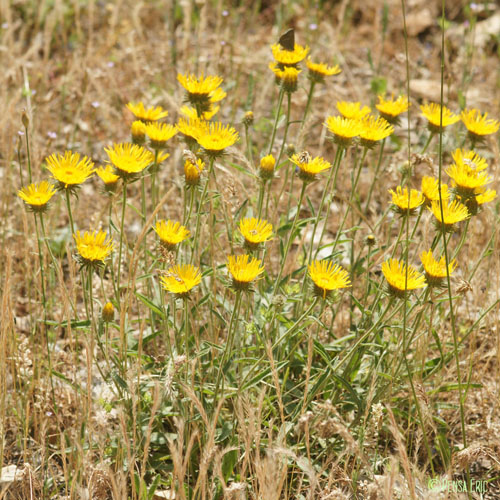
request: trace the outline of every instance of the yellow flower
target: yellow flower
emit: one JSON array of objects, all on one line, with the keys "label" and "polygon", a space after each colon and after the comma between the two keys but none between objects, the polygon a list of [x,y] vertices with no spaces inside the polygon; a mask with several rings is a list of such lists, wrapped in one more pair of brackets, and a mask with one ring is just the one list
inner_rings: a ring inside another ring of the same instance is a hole
[{"label": "yellow flower", "polygon": [[227,266],[232,278],[232,285],[238,290],[247,290],[253,280],[257,279],[264,271],[264,267],[261,266],[262,261],[245,254],[244,255],[234,256],[232,255],[227,257]]},{"label": "yellow flower", "polygon": [[127,143],[122,143],[118,144],[114,144],[112,148],[105,149],[110,161],[116,169],[116,174],[126,181],[132,179],[140,173],[152,163],[154,162],[154,154],[151,152],[138,145]]},{"label": "yellow flower", "polygon": [[112,303],[111,302],[107,302],[103,308],[102,307],[101,316],[103,321],[105,322],[109,322],[113,321],[114,317],[114,307]]},{"label": "yellow flower", "polygon": [[189,264],[187,265],[177,265],[169,268],[167,272],[160,280],[165,290],[180,297],[187,297],[192,288],[193,288],[201,282],[201,274],[199,268]]},{"label": "yellow flower", "polygon": [[161,149],[165,148],[167,141],[177,134],[177,128],[172,125],[153,122],[146,125],[146,133],[150,139],[150,144],[153,149]]},{"label": "yellow flower", "polygon": [[344,118],[355,120],[360,120],[370,113],[371,109],[367,106],[361,107],[361,102],[354,102],[338,101],[336,105],[338,110]]},{"label": "yellow flower", "polygon": [[[479,205],[493,201],[496,197],[497,192],[495,191],[497,190],[488,189],[488,190],[477,190],[476,192],[476,197],[475,199],[478,204]],[[479,191],[479,193],[477,193],[477,191]]]},{"label": "yellow flower", "polygon": [[63,156],[59,154],[53,154],[46,159],[47,168],[52,174],[53,178],[58,181],[58,189],[65,189],[74,190],[77,186],[81,184],[91,176],[94,171],[93,163],[89,158],[85,156],[80,160],[80,155],[67,150]]},{"label": "yellow flower", "polygon": [[350,287],[350,281],[348,272],[340,266],[328,260],[315,260],[308,267],[310,276],[314,284],[314,291],[316,295],[325,299],[330,292],[336,289]]},{"label": "yellow flower", "polygon": [[131,128],[132,143],[136,144],[141,145],[145,143],[146,127],[146,123],[139,120],[137,120],[132,123]]},{"label": "yellow flower", "polygon": [[[441,108],[440,104],[431,103],[429,104],[421,105],[420,107],[423,116],[427,119],[428,123],[428,127],[431,133],[439,133],[440,129],[441,117]],[[459,121],[460,117],[456,115],[450,110],[445,106],[443,106],[442,117],[442,124],[443,128],[447,126],[451,125]]]},{"label": "yellow flower", "polygon": [[223,81],[222,77],[216,76],[208,76],[206,77],[202,74],[199,78],[194,75],[189,74],[187,75],[178,74],[177,78],[186,91],[186,100],[190,102],[190,104],[196,108],[198,114],[201,118],[205,112],[210,111],[211,103],[220,101],[227,95],[223,90],[219,88]]},{"label": "yellow flower", "polygon": [[185,139],[188,144],[195,143],[199,135],[207,133],[210,122],[196,118],[190,118],[187,120],[181,117],[176,125],[179,132],[183,135]]},{"label": "yellow flower", "polygon": [[285,66],[282,70],[275,64],[271,63],[270,68],[276,76],[277,81],[279,81],[284,90],[289,93],[295,92],[297,89],[298,80],[298,76],[301,71],[296,68],[292,66]]},{"label": "yellow flower", "polygon": [[488,183],[492,182],[492,177],[488,175],[486,171],[477,171],[470,168],[468,163],[460,163],[451,165],[446,171],[449,177],[453,179],[457,193],[464,198],[472,197],[477,189],[485,187]]},{"label": "yellow flower", "polygon": [[470,137],[475,141],[481,141],[484,137],[484,136],[496,133],[500,127],[500,123],[499,121],[487,118],[488,114],[486,111],[483,116],[480,111],[476,109],[462,111],[460,117],[467,129]]},{"label": "yellow flower", "polygon": [[252,250],[258,249],[259,244],[272,239],[272,232],[273,228],[272,225],[265,220],[257,219],[252,217],[243,219],[240,220],[239,228],[245,239],[245,243],[248,248]]},{"label": "yellow flower", "polygon": [[305,182],[310,182],[315,180],[317,174],[332,167],[331,164],[327,161],[320,157],[311,158],[308,152],[294,154],[289,160],[296,165],[299,169],[298,176]]},{"label": "yellow flower", "polygon": [[309,57],[307,58],[306,65],[309,71],[308,78],[312,81],[318,83],[324,83],[325,76],[331,76],[339,74],[341,70],[338,65],[330,67],[323,63],[313,63]]},{"label": "yellow flower", "polygon": [[410,195],[408,192],[408,188],[406,187],[397,186],[395,193],[392,189],[388,191],[392,196],[392,203],[396,212],[402,215],[414,215],[416,209],[424,203],[424,197],[420,191],[413,189],[410,190]]},{"label": "yellow flower", "polygon": [[452,153],[452,157],[455,164],[460,165],[465,165],[472,171],[481,171],[487,169],[488,165],[486,159],[482,157],[478,154],[471,150],[457,149]]},{"label": "yellow flower", "polygon": [[410,291],[426,287],[425,277],[412,266],[408,264],[408,270],[404,262],[392,258],[382,264],[382,271],[388,284],[389,292],[398,297],[404,298],[406,291]]},{"label": "yellow flower", "polygon": [[[180,108],[180,113],[187,118],[194,120],[198,119],[198,114],[195,108],[185,105]],[[220,109],[220,106],[214,106],[216,107],[211,107],[209,111],[202,113],[201,119],[207,121],[217,114]]]},{"label": "yellow flower", "polygon": [[197,134],[196,139],[198,143],[204,150],[207,155],[214,157],[223,153],[225,149],[233,145],[239,138],[238,132],[232,127],[228,125],[224,125],[219,122],[209,122],[207,128],[200,128]]},{"label": "yellow flower", "polygon": [[184,169],[185,179],[186,185],[191,186],[195,186],[199,184],[201,174],[206,164],[200,159],[195,158],[186,158],[184,165]]},{"label": "yellow flower", "polygon": [[262,179],[265,180],[271,179],[274,175],[274,172],[276,161],[273,155],[270,154],[265,156],[260,159],[260,167],[259,174]]},{"label": "yellow flower", "polygon": [[[420,258],[424,267],[426,279],[429,286],[442,286],[445,278],[447,277],[446,260],[444,255],[437,262],[432,255],[432,249],[427,252],[423,251]],[[450,276],[456,267],[456,261],[455,259],[447,265]]]},{"label": "yellow flower", "polygon": [[38,184],[30,184],[29,186],[25,187],[18,191],[18,195],[33,212],[44,212],[48,207],[48,203],[55,193],[54,186],[47,181],[43,181]]},{"label": "yellow flower", "polygon": [[163,110],[163,108],[159,106],[145,109],[144,104],[140,102],[136,104],[129,102],[126,106],[134,115],[138,120],[145,122],[156,121],[160,119],[168,116],[168,111]]},{"label": "yellow flower", "polygon": [[376,118],[370,115],[369,115],[360,120],[360,129],[359,133],[361,145],[370,148],[374,147],[377,142],[386,138],[394,132],[394,127],[387,122],[384,118],[380,117]]},{"label": "yellow flower", "polygon": [[105,260],[111,253],[113,249],[113,243],[111,239],[107,240],[107,234],[100,230],[101,231],[86,232],[82,235],[79,230],[73,235],[79,255],[79,260],[82,265],[87,266],[96,266],[103,265]]},{"label": "yellow flower", "polygon": [[159,220],[154,228],[160,239],[161,243],[166,249],[171,250],[175,248],[177,244],[187,239],[190,235],[190,231],[188,230],[178,222]]},{"label": "yellow flower", "polygon": [[444,222],[441,216],[441,207],[438,201],[433,201],[429,209],[433,214],[436,219],[436,227],[438,230],[442,230],[446,232],[454,232],[454,224],[455,224],[469,218],[470,215],[466,206],[455,199],[453,202],[444,204],[443,207]]},{"label": "yellow flower", "polygon": [[333,139],[335,143],[346,148],[352,143],[353,139],[359,135],[360,129],[360,125],[358,120],[356,120],[339,116],[328,116],[325,124],[330,132],[333,134]]},{"label": "yellow flower", "polygon": [[[428,176],[423,176],[421,183],[421,190],[424,197],[427,205],[430,205],[432,201],[439,201],[439,182],[436,178]],[[450,195],[447,184],[441,183],[441,196],[443,200],[448,200]]]},{"label": "yellow flower", "polygon": [[110,165],[104,167],[100,166],[96,171],[96,172],[99,177],[104,183],[106,192],[111,193],[115,191],[117,186],[117,183],[120,178],[119,176],[115,174],[113,167]]},{"label": "yellow flower", "polygon": [[399,115],[405,112],[409,109],[410,104],[406,95],[401,95],[394,101],[394,95],[391,96],[391,98],[386,100],[383,95],[378,95],[378,104],[376,104],[376,107],[382,117],[386,119],[390,123],[397,123]]},{"label": "yellow flower", "polygon": [[309,47],[296,44],[294,46],[294,50],[290,51],[285,49],[279,44],[273,44],[271,47],[272,53],[275,60],[278,64],[284,67],[290,67],[295,66],[305,58],[309,52]]}]

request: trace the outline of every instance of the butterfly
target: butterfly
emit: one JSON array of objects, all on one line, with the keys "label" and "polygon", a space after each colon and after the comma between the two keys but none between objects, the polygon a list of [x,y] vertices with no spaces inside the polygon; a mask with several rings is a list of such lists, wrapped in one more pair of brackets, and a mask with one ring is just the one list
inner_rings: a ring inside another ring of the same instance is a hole
[{"label": "butterfly", "polygon": [[294,51],[295,42],[294,29],[292,28],[288,30],[279,38],[279,43],[283,49],[290,51]]},{"label": "butterfly", "polygon": [[305,151],[299,153],[297,158],[300,164],[309,163],[311,160],[311,156],[309,152]]}]

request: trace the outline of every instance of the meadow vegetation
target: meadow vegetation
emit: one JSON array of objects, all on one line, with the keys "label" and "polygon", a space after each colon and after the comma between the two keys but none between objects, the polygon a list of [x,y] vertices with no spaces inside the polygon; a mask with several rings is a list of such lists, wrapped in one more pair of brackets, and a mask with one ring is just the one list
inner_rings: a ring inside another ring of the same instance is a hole
[{"label": "meadow vegetation", "polygon": [[[494,4],[461,2],[335,1],[158,0],[149,2],[48,1],[14,0],[0,4],[1,91],[0,226],[1,339],[0,356],[0,499],[331,499],[500,498],[499,348],[500,267],[498,177],[500,113],[500,40],[491,27],[500,12]],[[472,491],[451,491],[466,483]]]}]

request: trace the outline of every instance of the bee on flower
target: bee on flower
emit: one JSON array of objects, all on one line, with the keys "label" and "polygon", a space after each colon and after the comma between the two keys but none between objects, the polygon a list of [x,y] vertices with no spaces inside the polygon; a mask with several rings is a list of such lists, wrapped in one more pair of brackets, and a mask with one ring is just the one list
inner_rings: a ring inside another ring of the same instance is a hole
[{"label": "bee on flower", "polygon": [[167,271],[160,279],[162,285],[164,289],[180,298],[188,298],[191,290],[201,282],[201,276],[200,269],[190,264],[188,265],[179,265],[171,266]]},{"label": "bee on flower", "polygon": [[239,228],[245,240],[245,246],[250,250],[257,250],[261,244],[272,239],[273,233],[273,227],[268,221],[254,218],[245,218],[240,220]]}]

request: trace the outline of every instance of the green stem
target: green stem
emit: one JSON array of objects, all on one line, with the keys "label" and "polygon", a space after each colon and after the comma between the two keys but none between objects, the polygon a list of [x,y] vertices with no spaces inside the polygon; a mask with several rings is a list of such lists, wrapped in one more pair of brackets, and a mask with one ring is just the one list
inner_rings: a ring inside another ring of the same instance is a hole
[{"label": "green stem", "polygon": [[299,139],[304,128],[307,116],[309,112],[316,83],[313,79],[311,82],[309,90],[308,95],[301,126],[298,134],[297,143],[299,142]]},{"label": "green stem", "polygon": [[275,121],[271,138],[268,154],[271,154],[273,148],[277,130],[277,127],[280,115],[284,94],[284,90],[281,86],[280,89],[278,101],[278,108],[277,108]]},{"label": "green stem", "polygon": [[26,144],[27,152],[28,165],[29,175],[29,182],[31,185],[32,181],[32,176],[31,159],[29,137],[28,127],[25,127]]},{"label": "green stem", "polygon": [[258,219],[260,219],[261,218],[263,201],[265,188],[266,188],[266,182],[265,180],[261,180],[259,189],[258,206],[257,212],[258,214]]},{"label": "green stem", "polygon": [[276,293],[283,271],[291,244],[294,238],[295,229],[299,216],[306,187],[308,183],[304,182],[303,183],[297,207],[297,211],[294,218],[285,250],[283,255],[279,272],[278,276],[275,282],[274,288],[273,295]]},{"label": "green stem", "polygon": [[374,187],[377,182],[378,178],[378,176],[382,161],[384,149],[385,148],[386,138],[384,138],[381,143],[379,156],[378,159],[377,165],[375,171],[373,182],[371,184],[365,206],[364,213],[366,213],[370,203]]},{"label": "green stem", "polygon": [[[235,327],[233,328],[234,323],[239,311],[241,303],[241,295],[242,293],[239,289],[236,293],[236,298],[228,329],[228,336],[223,353],[222,358],[218,370],[214,395],[214,407],[218,406],[217,405],[217,401],[222,373],[224,367],[227,362],[227,359],[230,353],[232,353],[232,347],[234,343],[234,337],[235,337],[237,328]],[[223,392],[224,381],[224,377],[222,377],[222,390]]]},{"label": "green stem", "polygon": [[291,100],[291,94],[289,91],[287,94],[287,106],[286,121],[284,135],[279,155],[276,161],[276,165],[279,165],[285,146],[287,138],[290,122]]},{"label": "green stem", "polygon": [[425,144],[421,152],[421,154],[424,154],[426,151],[435,134],[434,132],[431,132],[429,135],[428,139]]},{"label": "green stem", "polygon": [[[214,158],[210,157],[209,169],[207,177],[202,193],[200,200],[199,206],[197,211],[195,232],[193,241],[193,245],[196,245],[197,250],[199,247],[199,235],[201,220],[201,215],[206,196],[207,195],[208,187],[209,182],[211,173],[213,169]],[[193,263],[195,254],[195,249],[193,246],[193,250],[191,256],[191,263]]]},{"label": "green stem", "polygon": [[70,200],[69,195],[69,190],[65,188],[65,196],[68,213],[68,217],[69,215],[71,230],[72,236],[72,238],[75,233],[74,223],[72,215]]},{"label": "green stem", "polygon": [[124,226],[125,212],[127,192],[127,184],[124,180],[123,183],[122,208],[121,220],[120,233],[120,240],[118,261],[117,280],[117,288],[118,294],[116,298],[117,302],[120,303],[120,298],[119,293],[120,295],[121,276],[122,258],[122,254],[124,235]]},{"label": "green stem", "polygon": [[[49,374],[52,396],[52,400],[56,413],[57,411],[57,406],[55,396],[52,374],[52,366],[48,332],[47,327],[47,302],[45,286],[45,275],[41,242],[39,232],[38,224],[36,214],[34,216],[38,248],[39,260],[41,276],[41,280],[42,298],[43,303],[42,305],[44,313],[43,314],[43,329],[45,336]],[[40,215],[41,218],[41,212]]]},{"label": "green stem", "polygon": [[248,125],[245,125],[245,137],[247,149],[247,153],[248,159],[253,166],[253,162],[252,147],[251,140],[249,132],[249,128]]}]

